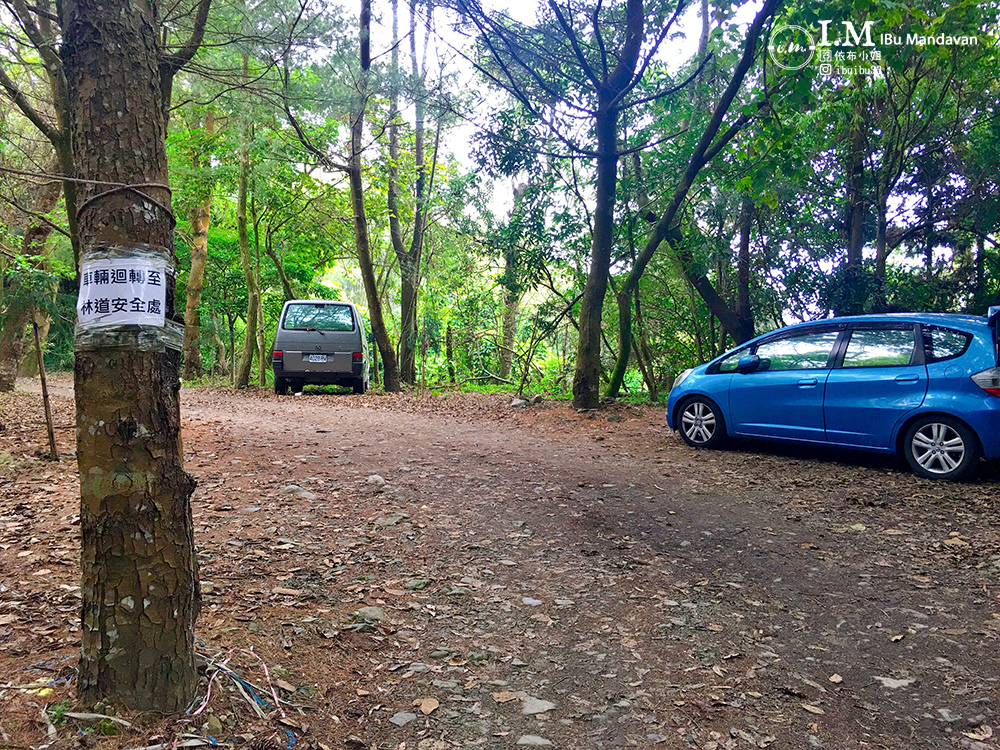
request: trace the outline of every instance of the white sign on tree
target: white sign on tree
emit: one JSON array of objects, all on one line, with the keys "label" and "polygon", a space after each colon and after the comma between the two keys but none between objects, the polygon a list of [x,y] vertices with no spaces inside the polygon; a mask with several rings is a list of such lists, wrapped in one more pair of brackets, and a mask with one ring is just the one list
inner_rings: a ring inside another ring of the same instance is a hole
[{"label": "white sign on tree", "polygon": [[77,306],[78,320],[81,327],[88,328],[111,325],[143,325],[163,327],[165,320],[166,282],[166,264],[148,259],[101,259],[82,262],[81,266],[80,289]]}]

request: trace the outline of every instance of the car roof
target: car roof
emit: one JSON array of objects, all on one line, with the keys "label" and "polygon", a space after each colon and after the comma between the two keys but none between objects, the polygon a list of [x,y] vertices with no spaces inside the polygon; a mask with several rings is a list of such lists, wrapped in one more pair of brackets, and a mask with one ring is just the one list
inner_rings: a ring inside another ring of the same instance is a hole
[{"label": "car roof", "polygon": [[355,306],[352,302],[340,300],[314,299],[297,299],[293,300],[289,300],[285,302],[284,306],[295,304],[330,304],[345,305],[354,308]]},{"label": "car roof", "polygon": [[975,330],[989,325],[985,316],[978,316],[962,314],[915,312],[901,312],[837,317],[795,324],[769,332],[769,333],[812,326],[831,325],[850,323],[922,323],[930,325],[950,326],[962,330]]}]

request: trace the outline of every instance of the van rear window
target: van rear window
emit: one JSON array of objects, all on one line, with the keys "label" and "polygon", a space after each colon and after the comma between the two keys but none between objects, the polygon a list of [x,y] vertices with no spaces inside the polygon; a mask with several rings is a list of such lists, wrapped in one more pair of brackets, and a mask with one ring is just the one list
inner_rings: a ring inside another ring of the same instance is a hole
[{"label": "van rear window", "polygon": [[290,305],[286,309],[282,329],[288,330],[353,331],[355,326],[351,309],[348,305],[299,303]]}]

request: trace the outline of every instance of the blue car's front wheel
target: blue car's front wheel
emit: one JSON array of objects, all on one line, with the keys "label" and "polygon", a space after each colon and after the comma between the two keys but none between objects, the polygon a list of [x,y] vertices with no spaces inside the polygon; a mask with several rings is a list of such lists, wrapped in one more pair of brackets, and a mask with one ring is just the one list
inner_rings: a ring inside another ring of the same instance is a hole
[{"label": "blue car's front wheel", "polygon": [[964,423],[946,415],[930,415],[919,419],[911,425],[904,436],[903,447],[904,454],[914,473],[925,478],[958,480],[969,476],[976,468],[982,453],[979,442],[974,432]]},{"label": "blue car's front wheel", "polygon": [[725,428],[723,418],[717,405],[705,398],[697,396],[686,401],[681,405],[678,425],[681,436],[688,445],[699,448],[709,448],[718,446],[723,440],[725,436]]}]

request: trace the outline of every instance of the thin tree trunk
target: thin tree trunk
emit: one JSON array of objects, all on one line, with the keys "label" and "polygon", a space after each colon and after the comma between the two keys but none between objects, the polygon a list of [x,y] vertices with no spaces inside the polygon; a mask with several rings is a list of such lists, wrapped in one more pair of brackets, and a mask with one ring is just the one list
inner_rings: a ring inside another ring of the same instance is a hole
[{"label": "thin tree trunk", "polygon": [[211,316],[212,326],[211,334],[214,351],[214,361],[212,369],[212,375],[227,376],[230,371],[228,360],[228,353],[225,343],[219,334],[220,328],[219,320],[217,314],[213,312]]},{"label": "thin tree trunk", "polygon": [[[193,700],[198,678],[194,656],[194,623],[200,606],[190,498],[195,482],[184,470],[180,439],[179,386],[180,350],[167,337],[159,347],[144,346],[142,338],[126,330],[107,337],[96,331],[76,341],[75,381],[78,466],[81,498],[82,625],[77,694],[88,705],[99,700],[136,711],[182,712]],[[72,140],[78,178],[90,181],[81,186],[79,224],[82,263],[101,254],[115,263],[141,252],[165,261],[165,315],[170,327],[179,330],[182,321],[174,308],[174,273],[173,226],[165,144],[167,91],[174,70],[161,56],[157,36],[158,23],[152,5],[121,0],[64,0],[62,55],[72,113]],[[133,190],[107,191],[106,183],[140,186]]]},{"label": "thin tree trunk", "polygon": [[385,326],[381,301],[376,282],[370,246],[362,176],[362,140],[368,93],[368,78],[370,67],[370,38],[371,0],[361,0],[360,27],[360,49],[361,73],[358,85],[357,110],[352,116],[351,131],[351,152],[348,168],[351,199],[354,216],[356,250],[369,308],[371,328],[384,364],[384,387],[387,392],[400,391],[400,379],[398,365],[393,345]]},{"label": "thin tree trunk", "polygon": [[456,381],[456,376],[454,362],[454,346],[453,339],[454,337],[452,324],[448,323],[446,330],[446,356],[449,380],[453,386]]},{"label": "thin tree trunk", "polygon": [[[211,191],[207,191],[189,211],[189,218],[192,234],[191,257],[191,267],[186,289],[187,296],[185,313],[184,364],[183,379],[192,380],[202,375],[200,305],[208,254],[208,235],[212,195]],[[204,128],[209,137],[214,134],[214,114],[210,111],[205,115]],[[201,154],[196,153],[193,158],[193,167],[197,172],[202,166]]]},{"label": "thin tree trunk", "polygon": [[[236,369],[235,386],[239,389],[248,387],[255,354],[257,350],[257,335],[258,323],[257,314],[259,307],[259,288],[249,241],[248,228],[247,203],[250,172],[250,158],[248,153],[242,153],[240,157],[240,165],[237,200],[237,227],[240,258],[247,290],[246,322],[240,360]],[[249,133],[245,140],[245,148],[249,143]],[[247,65],[246,57],[243,65]]]},{"label": "thin tree trunk", "polygon": [[271,232],[270,230],[265,234],[264,251],[273,263],[280,280],[285,297],[285,301],[296,299],[289,279],[284,269],[281,259],[277,254],[273,247]]},{"label": "thin tree trunk", "polygon": [[741,207],[739,244],[737,262],[737,315],[741,332],[746,335],[748,339],[754,337],[754,323],[750,297],[751,277],[751,259],[750,246],[751,234],[755,213],[753,202],[748,198],[743,199]]},{"label": "thin tree trunk", "polygon": [[509,378],[512,370],[515,342],[516,344],[517,319],[520,302],[520,295],[516,289],[515,272],[515,249],[507,249],[505,253],[505,269],[503,290],[504,302],[502,314],[502,336],[498,375],[504,379]]},{"label": "thin tree trunk", "polygon": [[650,395],[650,401],[654,403],[658,402],[658,389],[653,362],[654,362],[652,351],[647,339],[645,322],[642,313],[638,288],[635,293],[635,303],[636,329],[634,337],[638,345],[636,351],[637,358]]}]

